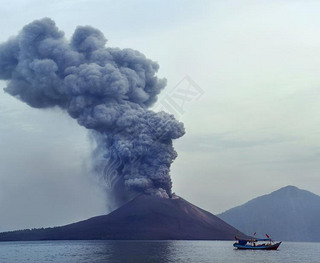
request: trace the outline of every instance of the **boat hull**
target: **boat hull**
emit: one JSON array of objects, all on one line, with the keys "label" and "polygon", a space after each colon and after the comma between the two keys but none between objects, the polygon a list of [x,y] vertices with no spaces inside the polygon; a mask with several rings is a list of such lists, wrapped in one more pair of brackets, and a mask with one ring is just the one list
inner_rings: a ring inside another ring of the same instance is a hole
[{"label": "boat hull", "polygon": [[254,250],[277,250],[281,243],[282,242],[280,242],[270,245],[259,245],[255,246],[249,245],[241,245],[237,243],[234,243],[233,246],[238,249],[247,250],[245,249]]}]

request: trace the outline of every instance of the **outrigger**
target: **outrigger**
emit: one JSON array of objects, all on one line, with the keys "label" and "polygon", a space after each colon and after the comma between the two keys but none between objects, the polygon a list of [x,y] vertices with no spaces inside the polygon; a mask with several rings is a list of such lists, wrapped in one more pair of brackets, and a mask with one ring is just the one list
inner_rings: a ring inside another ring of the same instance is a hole
[{"label": "outrigger", "polygon": [[[239,238],[235,237],[236,241],[233,245],[235,248],[240,249],[262,250],[277,250],[280,245],[283,242],[273,242],[270,237],[266,234],[267,238],[268,239],[254,238],[246,240],[242,239],[237,239]],[[268,241],[265,243],[259,243],[257,242],[262,242],[264,241]]]}]

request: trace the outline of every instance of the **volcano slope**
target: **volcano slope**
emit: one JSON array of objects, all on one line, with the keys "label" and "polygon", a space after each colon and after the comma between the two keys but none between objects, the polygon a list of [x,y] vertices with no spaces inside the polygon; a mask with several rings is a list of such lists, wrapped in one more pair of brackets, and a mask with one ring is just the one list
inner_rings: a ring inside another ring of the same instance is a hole
[{"label": "volcano slope", "polygon": [[196,206],[177,196],[169,199],[153,196],[141,195],[107,215],[97,216],[84,221],[58,227],[27,230],[22,230],[0,233],[0,241],[22,241],[45,240],[232,240],[236,236],[245,238],[245,235],[230,225],[212,214]]}]

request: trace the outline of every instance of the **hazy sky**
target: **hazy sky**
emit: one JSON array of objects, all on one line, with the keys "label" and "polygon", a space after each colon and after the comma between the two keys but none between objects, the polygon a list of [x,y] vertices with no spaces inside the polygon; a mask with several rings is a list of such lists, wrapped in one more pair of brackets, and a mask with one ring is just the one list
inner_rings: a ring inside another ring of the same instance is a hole
[{"label": "hazy sky", "polygon": [[[16,34],[26,24],[36,19],[51,17],[69,38],[77,25],[90,25],[101,30],[108,40],[108,46],[137,49],[160,64],[159,76],[168,78],[168,85],[155,108],[174,113],[185,125],[187,134],[175,142],[178,157],[172,166],[173,191],[189,201],[213,213],[218,213],[289,184],[320,194],[320,120],[319,116],[320,106],[320,1],[260,1],[148,1],[62,0],[53,1],[27,0],[2,0],[0,9],[1,43]],[[12,229],[60,225],[106,213],[106,200],[95,179],[88,174],[87,169],[91,146],[86,130],[61,111],[33,109],[5,93],[0,91],[0,231]],[[172,112],[172,103],[167,107],[164,103],[172,100],[177,101],[178,91],[190,87],[193,92],[183,104],[183,111]],[[1,89],[6,86],[6,82],[0,82]],[[194,82],[184,77],[189,76]]]}]

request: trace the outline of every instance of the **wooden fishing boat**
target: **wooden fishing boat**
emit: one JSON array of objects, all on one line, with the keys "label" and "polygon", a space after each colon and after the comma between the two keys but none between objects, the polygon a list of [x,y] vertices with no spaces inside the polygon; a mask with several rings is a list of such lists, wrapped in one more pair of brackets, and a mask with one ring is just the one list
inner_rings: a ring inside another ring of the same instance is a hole
[{"label": "wooden fishing boat", "polygon": [[[238,239],[236,236],[236,241],[233,245],[235,248],[240,249],[262,250],[277,250],[280,245],[283,242],[276,242],[272,241],[270,237],[267,235],[265,235],[269,238],[265,239],[254,238],[246,240],[242,239]],[[258,243],[260,242],[266,242],[264,243]]]}]

